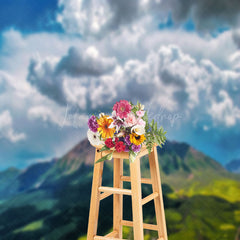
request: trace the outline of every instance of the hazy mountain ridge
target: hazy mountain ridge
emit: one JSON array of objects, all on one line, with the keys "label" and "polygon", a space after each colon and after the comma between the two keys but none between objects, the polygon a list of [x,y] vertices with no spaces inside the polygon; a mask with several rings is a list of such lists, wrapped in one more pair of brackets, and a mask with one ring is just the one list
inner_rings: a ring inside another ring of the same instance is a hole
[{"label": "hazy mountain ridge", "polygon": [[[40,184],[40,179],[44,173],[48,171],[54,164],[56,160],[51,160],[53,161],[36,163],[29,166],[29,167],[22,171],[17,169],[11,168],[8,169],[0,173],[0,181],[1,185],[0,192],[0,199],[5,199],[30,189],[38,187],[39,182]],[[8,175],[13,176],[9,179],[4,176]]]},{"label": "hazy mountain ridge", "polygon": [[[5,240],[18,239],[25,240],[41,239],[44,235],[45,239],[64,239],[73,240],[86,233],[87,225],[95,149],[94,149],[86,139],[78,144],[62,157],[46,164],[46,166],[37,164],[31,166],[24,172],[16,173],[13,183],[17,185],[14,197],[10,197],[0,205],[0,229],[1,239]],[[158,148],[161,177],[163,185],[164,198],[169,236],[169,240],[180,239],[213,239],[214,231],[218,233],[219,239],[231,239],[235,236],[236,228],[240,223],[240,203],[237,191],[240,186],[240,182],[235,179],[235,175],[228,172],[218,163],[185,143],[167,142],[162,149]],[[109,197],[101,203],[99,227],[100,232],[104,233],[112,227],[111,206],[113,198]],[[112,186],[112,162],[108,161],[104,164],[103,185]],[[154,221],[153,204],[149,203],[145,208],[144,214],[149,223]],[[142,177],[150,175],[147,158],[141,158]],[[130,198],[125,198],[125,219],[131,219]],[[150,193],[149,187],[143,186],[143,197]],[[124,169],[126,176],[129,172],[127,160],[124,160]],[[125,238],[132,239],[131,231],[125,229]],[[12,215],[20,216],[13,221],[8,221]],[[155,232],[149,232],[150,239],[154,237]],[[207,221],[212,225],[212,229],[207,228]],[[209,229],[203,232],[199,232],[199,225],[202,229]],[[192,224],[193,220],[198,216],[196,224]],[[229,223],[229,219],[233,219],[230,225],[224,226]],[[200,213],[198,209],[200,204],[202,204]],[[38,166],[42,169],[37,171]],[[33,179],[29,182],[32,175]],[[39,174],[32,174],[34,172]]]}]

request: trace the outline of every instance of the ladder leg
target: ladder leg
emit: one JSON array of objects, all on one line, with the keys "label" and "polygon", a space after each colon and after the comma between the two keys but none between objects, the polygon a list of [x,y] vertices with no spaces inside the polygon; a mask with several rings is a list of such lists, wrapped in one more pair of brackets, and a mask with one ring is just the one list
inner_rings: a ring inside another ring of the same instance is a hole
[{"label": "ladder leg", "polygon": [[159,168],[158,158],[157,154],[157,150],[156,145],[153,149],[153,150],[149,155],[149,162],[151,175],[153,192],[157,192],[159,193],[159,197],[155,198],[154,201],[158,230],[159,239],[164,238],[162,239],[167,240],[168,239],[167,234],[166,223],[165,218],[165,214],[164,209],[162,192],[160,175]]},{"label": "ladder leg", "polygon": [[[115,237],[122,239],[122,227],[121,223],[123,212],[123,195],[121,194],[114,194],[113,197],[113,230],[117,231],[118,235]],[[113,161],[114,166],[113,173],[113,187],[119,188],[123,188],[123,183],[120,178],[123,174],[123,159],[117,158],[116,157]]]},{"label": "ladder leg", "polygon": [[142,200],[141,181],[140,161],[141,160],[137,157],[134,162],[130,162],[130,176],[131,180],[132,198],[132,205],[133,221],[134,239],[137,240],[144,240],[143,223],[143,216],[141,200]]},{"label": "ladder leg", "polygon": [[[98,190],[102,183],[103,163],[104,162],[102,162],[95,164],[94,167],[92,183],[92,188],[91,199],[89,216],[88,227],[87,240],[93,240],[95,235],[97,234],[98,217],[99,213],[100,196],[100,192]],[[96,150],[95,153],[95,162],[99,159],[100,159],[102,154]]]}]

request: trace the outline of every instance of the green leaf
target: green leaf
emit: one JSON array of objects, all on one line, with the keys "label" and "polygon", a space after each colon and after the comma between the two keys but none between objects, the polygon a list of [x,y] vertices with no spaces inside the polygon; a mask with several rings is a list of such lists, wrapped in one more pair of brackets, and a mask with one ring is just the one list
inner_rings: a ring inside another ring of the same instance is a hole
[{"label": "green leaf", "polygon": [[150,125],[151,127],[152,128],[153,128],[154,122],[153,118]]},{"label": "green leaf", "polygon": [[107,160],[111,161],[110,160],[112,159],[113,153],[112,151],[110,154],[106,155],[107,156]]},{"label": "green leaf", "polygon": [[106,160],[111,160],[113,155],[113,152],[112,152],[108,154],[96,161],[95,164]]},{"label": "green leaf", "polygon": [[139,154],[132,151],[129,151],[129,158],[130,162],[134,162],[134,160],[135,160],[137,155]]},{"label": "green leaf", "polygon": [[106,145],[102,147],[99,151],[100,152],[107,150],[110,150],[110,147],[109,149]]}]

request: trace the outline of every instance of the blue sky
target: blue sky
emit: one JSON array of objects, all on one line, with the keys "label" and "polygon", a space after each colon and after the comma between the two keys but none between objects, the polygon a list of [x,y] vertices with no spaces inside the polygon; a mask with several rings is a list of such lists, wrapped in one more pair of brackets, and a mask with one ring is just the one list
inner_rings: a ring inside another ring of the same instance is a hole
[{"label": "blue sky", "polygon": [[48,160],[54,157],[60,157],[82,139],[86,137],[87,119],[91,113],[110,112],[115,101],[126,99],[134,102],[138,100],[145,104],[151,118],[155,118],[168,132],[167,136],[171,140],[187,142],[197,149],[202,151],[223,164],[235,158],[240,158],[240,127],[240,31],[238,27],[240,22],[240,4],[237,0],[224,1],[215,0],[210,3],[206,0],[191,1],[175,0],[168,1],[146,0],[119,1],[99,0],[19,1],[1,2],[0,15],[0,170],[12,166],[23,168],[35,162]]}]

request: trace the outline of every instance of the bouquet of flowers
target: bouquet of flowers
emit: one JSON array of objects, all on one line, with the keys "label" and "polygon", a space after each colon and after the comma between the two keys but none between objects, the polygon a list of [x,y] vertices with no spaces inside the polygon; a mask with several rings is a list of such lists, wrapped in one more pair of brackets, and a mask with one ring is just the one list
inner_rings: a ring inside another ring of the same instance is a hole
[{"label": "bouquet of flowers", "polygon": [[99,152],[100,151],[110,150],[111,152],[103,157],[96,162],[107,160],[111,160],[113,155],[113,151],[122,152],[129,152],[129,157],[130,161],[134,161],[140,151],[142,146],[145,145],[149,152],[150,153],[155,142],[161,147],[164,143],[166,139],[164,131],[162,127],[158,128],[157,123],[153,120],[149,124],[147,112],[144,109],[144,105],[140,104],[138,101],[136,105],[126,100],[121,100],[113,105],[113,110],[111,116],[100,113],[99,116],[93,115],[89,118],[88,123],[89,128],[87,133],[88,139],[93,146],[100,148]]}]

